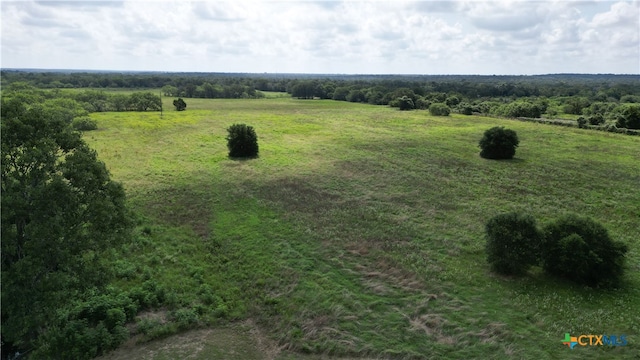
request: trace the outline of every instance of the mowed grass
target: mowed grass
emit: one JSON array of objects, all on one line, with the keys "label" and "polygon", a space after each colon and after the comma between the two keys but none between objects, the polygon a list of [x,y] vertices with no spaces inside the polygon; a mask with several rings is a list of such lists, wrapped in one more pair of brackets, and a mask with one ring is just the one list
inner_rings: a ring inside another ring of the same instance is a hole
[{"label": "mowed grass", "polygon": [[[164,98],[165,113],[92,113],[100,130],[84,134],[116,179],[124,184],[132,206],[143,217],[135,241],[114,252],[120,277],[114,285],[124,288],[151,279],[167,290],[166,308],[191,310],[197,317],[192,326],[218,329],[228,336],[229,325],[250,322],[265,344],[251,358],[299,358],[302,354],[381,358],[603,358],[640,356],[640,225],[640,137],[473,116],[430,117],[425,111],[401,112],[391,108],[332,101],[279,99],[243,100],[188,99],[186,112],[173,112],[170,98]],[[490,272],[485,260],[483,229],[487,220],[498,213],[515,210],[531,212],[542,225],[569,211],[597,219],[617,238],[630,246],[624,285],[616,290],[589,289],[546,276],[537,268],[523,278],[500,277]],[[513,161],[493,161],[479,158],[477,144],[484,130],[500,124],[516,131],[522,142]],[[227,158],[226,128],[236,122],[254,126],[259,138],[260,158],[242,161]],[[577,347],[572,350],[561,344],[565,333],[627,335],[627,347]],[[205,354],[215,354],[216,341],[199,343]],[[240,345],[248,333],[237,330]],[[126,347],[124,356],[138,353]]]}]

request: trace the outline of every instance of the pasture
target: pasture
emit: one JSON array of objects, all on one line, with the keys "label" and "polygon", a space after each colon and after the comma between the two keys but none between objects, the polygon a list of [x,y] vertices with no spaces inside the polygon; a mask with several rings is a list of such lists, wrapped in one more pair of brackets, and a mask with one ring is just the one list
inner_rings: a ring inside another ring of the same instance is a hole
[{"label": "pasture", "polygon": [[[124,184],[132,208],[141,216],[134,241],[112,252],[118,277],[112,286],[124,289],[151,279],[167,293],[161,305],[137,323],[148,330],[104,359],[139,357],[170,358],[177,356],[170,335],[178,331],[167,312],[186,318],[192,333],[205,339],[197,342],[182,341],[180,350],[199,358],[318,358],[322,355],[356,358],[479,358],[568,359],[640,357],[640,137],[474,116],[431,117],[426,111],[403,112],[386,107],[325,100],[296,100],[278,97],[255,100],[221,100],[187,99],[187,111],[177,112],[165,96],[163,117],[158,113],[92,113],[100,129],[83,135],[111,172],[112,178]],[[518,279],[491,274],[484,255],[484,223],[494,215],[511,210],[529,211],[542,225],[567,211],[589,216],[602,223],[613,237],[630,245],[623,287],[614,290],[590,289],[549,277],[537,269]],[[521,142],[513,161],[480,159],[477,143],[485,129],[498,125],[516,130]],[[227,158],[226,128],[235,122],[253,125],[259,137],[260,157],[246,161]],[[579,346],[572,350],[561,344],[565,333],[627,335],[627,347]],[[135,340],[152,342],[136,345]]]}]

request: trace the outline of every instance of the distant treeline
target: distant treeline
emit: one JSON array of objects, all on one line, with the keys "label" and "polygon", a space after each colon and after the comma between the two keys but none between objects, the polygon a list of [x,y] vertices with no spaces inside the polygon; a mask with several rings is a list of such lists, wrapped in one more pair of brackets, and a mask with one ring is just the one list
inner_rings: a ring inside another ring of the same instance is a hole
[{"label": "distant treeline", "polygon": [[600,75],[568,74],[523,76],[447,75],[328,75],[300,74],[253,74],[231,73],[154,73],[76,72],[41,72],[14,70],[2,70],[0,74],[3,87],[15,82],[24,82],[40,88],[125,88],[131,89],[172,87],[178,89],[178,93],[170,96],[216,98],[252,97],[261,96],[254,91],[267,91],[292,92],[295,85],[301,82],[308,82],[321,85],[315,87],[313,95],[320,98],[334,98],[334,90],[339,88],[364,89],[374,89],[386,93],[401,88],[409,88],[419,95],[433,92],[454,93],[467,98],[514,97],[543,96],[547,97],[562,96],[583,96],[598,101],[604,101],[609,98],[618,100],[625,95],[640,95],[640,75],[618,75],[604,74]]},{"label": "distant treeline", "polygon": [[583,125],[603,126],[608,125],[626,128],[640,128],[640,120],[634,119],[640,105],[640,75],[591,75],[569,74],[523,76],[435,75],[351,75],[172,73],[34,72],[15,70],[3,70],[1,79],[3,88],[27,85],[45,89],[92,88],[73,96],[76,100],[95,111],[115,111],[152,109],[141,95],[127,102],[123,95],[114,95],[95,89],[161,89],[163,96],[194,98],[264,98],[263,91],[285,92],[298,99],[325,99],[392,106],[402,110],[421,109],[436,110],[447,114],[451,111],[468,115],[476,113],[507,117],[552,118],[565,114],[583,116]]}]

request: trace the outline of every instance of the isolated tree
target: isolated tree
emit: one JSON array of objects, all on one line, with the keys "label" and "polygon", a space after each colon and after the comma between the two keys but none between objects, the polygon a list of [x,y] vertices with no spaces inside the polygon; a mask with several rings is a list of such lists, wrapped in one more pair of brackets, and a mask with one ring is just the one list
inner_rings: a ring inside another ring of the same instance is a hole
[{"label": "isolated tree", "polygon": [[177,111],[182,111],[186,110],[187,105],[183,99],[181,98],[179,98],[175,100],[174,99],[173,104]]},{"label": "isolated tree", "polygon": [[229,152],[229,157],[254,157],[258,156],[259,150],[257,135],[253,127],[245,124],[234,124],[228,128],[227,145]]},{"label": "isolated tree", "polygon": [[1,214],[2,318],[2,340],[4,344],[23,350],[31,348],[34,342],[56,315],[56,310],[68,303],[70,296],[104,284],[107,279],[101,259],[102,250],[111,248],[126,238],[130,225],[128,213],[125,207],[125,194],[122,186],[112,181],[104,164],[97,160],[96,152],[87,146],[62,113],[41,104],[28,104],[17,98],[7,100],[3,99],[1,109],[1,143],[2,157],[1,168],[2,210]]},{"label": "isolated tree", "polygon": [[486,131],[478,144],[481,149],[480,156],[489,159],[511,159],[515,154],[516,149],[519,144],[519,140],[515,131],[501,127],[494,127]]}]

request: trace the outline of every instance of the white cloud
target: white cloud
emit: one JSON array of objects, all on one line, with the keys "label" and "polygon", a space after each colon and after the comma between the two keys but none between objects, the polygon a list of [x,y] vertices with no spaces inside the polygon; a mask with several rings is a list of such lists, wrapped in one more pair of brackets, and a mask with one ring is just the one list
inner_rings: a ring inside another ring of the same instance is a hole
[{"label": "white cloud", "polygon": [[425,1],[409,2],[387,1],[194,1],[69,1],[65,2],[1,1],[2,67],[74,68],[130,70],[353,73],[524,73],[593,72],[639,73],[639,1],[500,1]]}]

